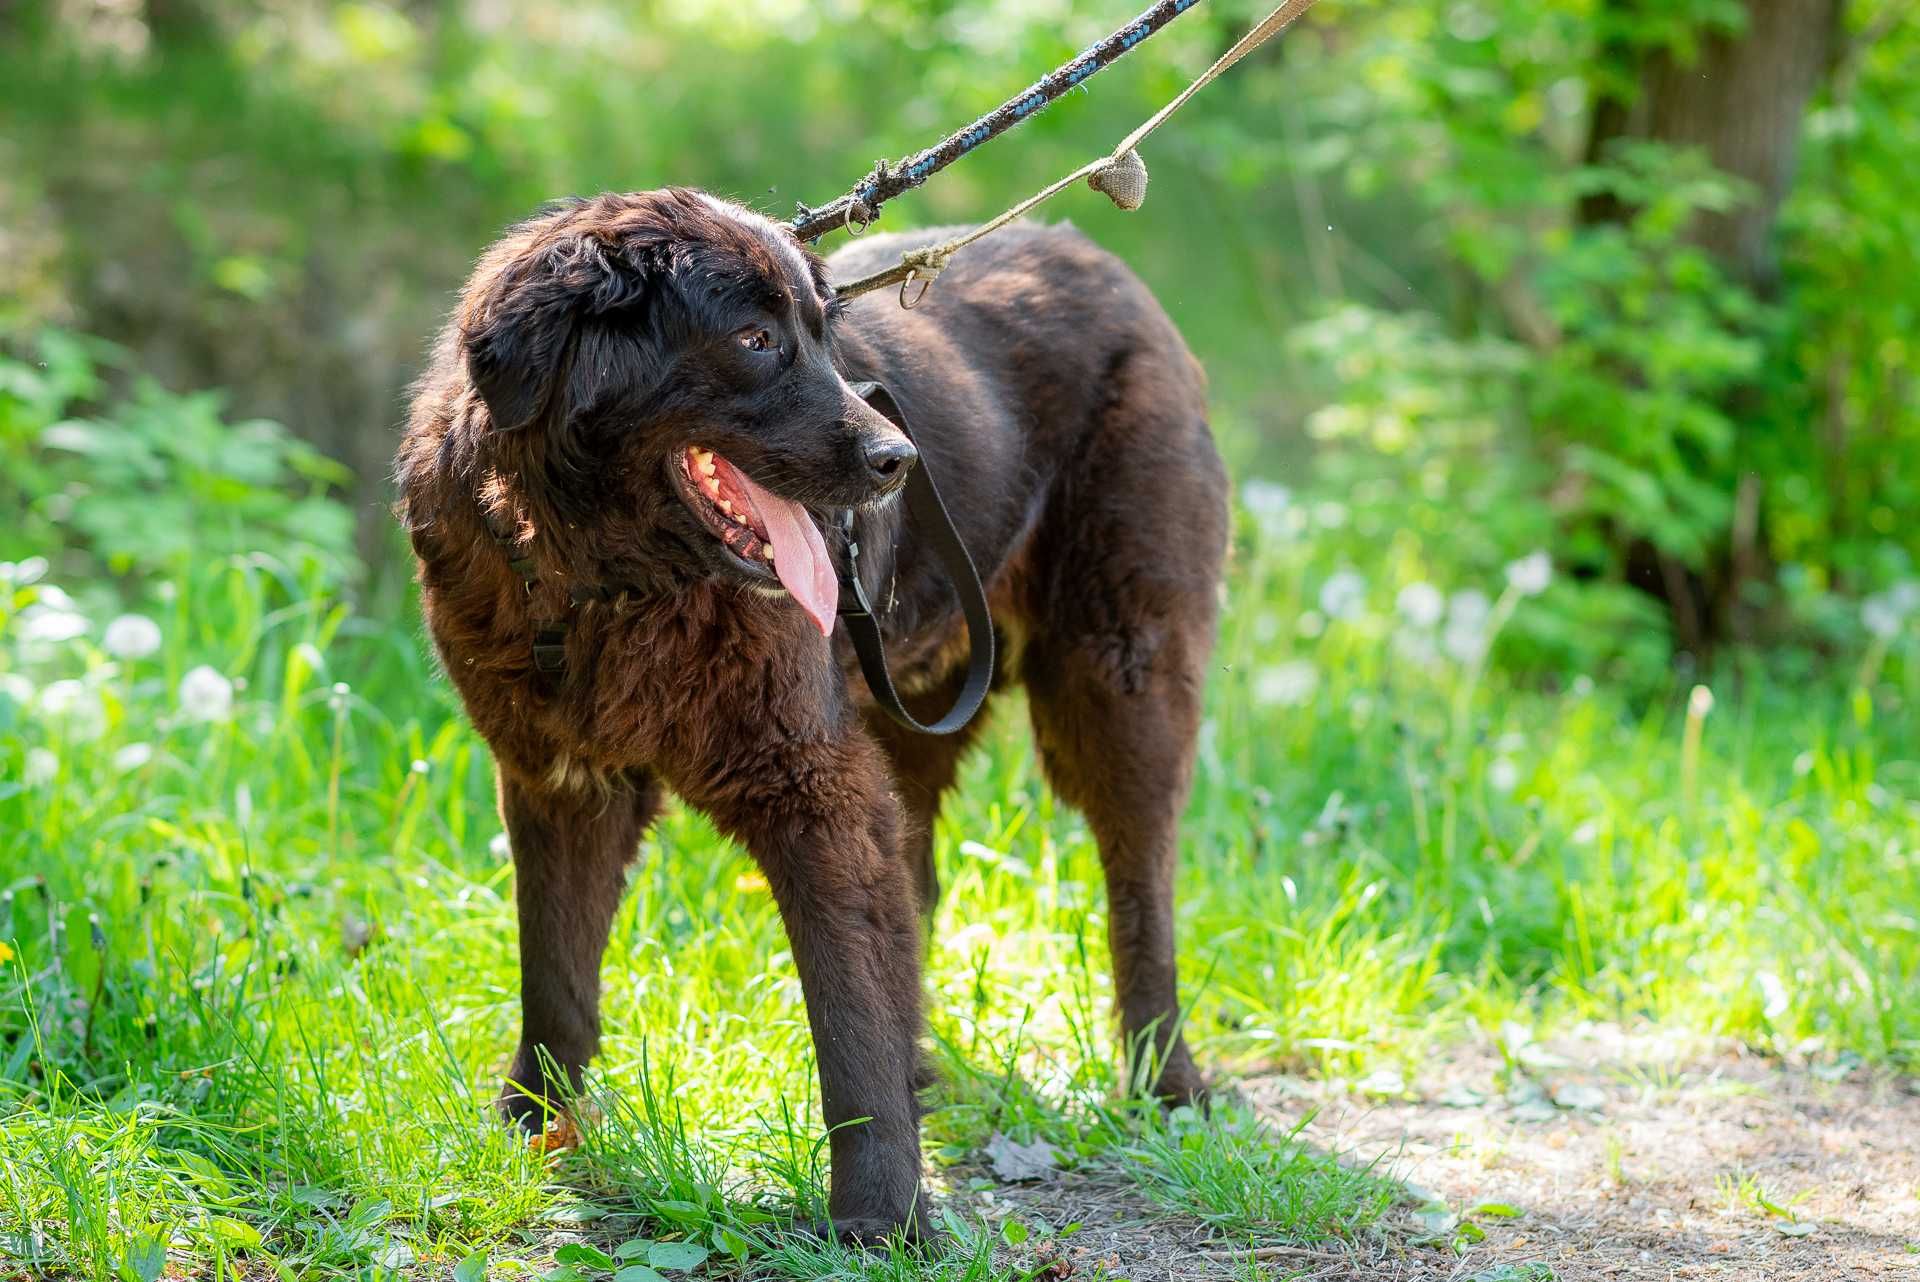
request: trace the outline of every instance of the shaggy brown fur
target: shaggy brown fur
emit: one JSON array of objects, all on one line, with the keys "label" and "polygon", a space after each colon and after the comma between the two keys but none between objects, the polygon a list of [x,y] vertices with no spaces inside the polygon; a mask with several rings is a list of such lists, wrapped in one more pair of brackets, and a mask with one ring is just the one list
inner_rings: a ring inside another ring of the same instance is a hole
[{"label": "shaggy brown fur", "polygon": [[[1017,226],[961,256],[918,310],[904,312],[884,293],[841,307],[827,285],[893,261],[903,238],[872,236],[825,264],[772,221],[699,193],[675,190],[572,201],[515,229],[483,256],[418,388],[397,469],[431,634],[475,724],[491,745],[517,874],[524,1028],[500,1106],[531,1128],[597,1050],[600,961],[629,860],[670,790],[745,847],[764,872],[787,925],[814,1035],[832,1165],[831,1216],[843,1234],[925,1233],[916,1100],[923,918],[937,895],[931,824],[969,737],[916,738],[876,713],[842,636],[826,638],[757,560],[724,546],[677,466],[698,446],[825,519],[850,508],[900,684],[923,717],[942,709],[966,656],[955,594],[888,496],[903,476],[899,435],[847,388],[847,380],[878,379],[894,390],[990,590],[1002,647],[996,686],[1023,681],[1046,777],[1089,818],[1106,872],[1118,1011],[1127,1043],[1151,1050],[1161,1093],[1184,1100],[1204,1090],[1178,1029],[1172,901],[1178,818],[1187,797],[1227,525],[1224,476],[1205,421],[1203,376],[1165,315],[1133,274],[1071,229]],[[567,618],[565,671],[540,672],[530,654],[536,620]],[[530,590],[508,558],[530,557],[539,582]]]}]

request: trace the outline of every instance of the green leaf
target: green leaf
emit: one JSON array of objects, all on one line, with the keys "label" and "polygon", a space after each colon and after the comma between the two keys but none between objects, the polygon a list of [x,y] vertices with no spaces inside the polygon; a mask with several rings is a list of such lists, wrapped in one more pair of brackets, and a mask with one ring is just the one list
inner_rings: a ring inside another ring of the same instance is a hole
[{"label": "green leaf", "polygon": [[141,1237],[128,1244],[119,1272],[126,1282],[156,1282],[164,1270],[166,1262],[166,1235],[162,1232]]},{"label": "green leaf", "polygon": [[1018,1246],[1025,1242],[1029,1236],[1029,1226],[1022,1220],[1016,1218],[1007,1220],[1002,1227],[1001,1236],[1009,1245]]},{"label": "green leaf", "polygon": [[465,1257],[456,1264],[452,1272],[453,1282],[485,1282],[489,1255],[485,1250],[476,1250]]},{"label": "green leaf", "polygon": [[696,1227],[704,1223],[708,1218],[706,1212],[698,1205],[682,1200],[667,1199],[653,1202],[649,1206],[655,1216],[682,1227]]},{"label": "green leaf", "polygon": [[213,1240],[226,1248],[236,1250],[250,1250],[262,1245],[262,1237],[258,1230],[246,1222],[231,1217],[217,1216],[209,1219],[206,1227]]},{"label": "green leaf", "polygon": [[559,1248],[554,1255],[556,1263],[566,1265],[579,1265],[603,1271],[612,1271],[616,1266],[615,1260],[604,1251],[587,1243],[570,1243]]},{"label": "green leaf", "polygon": [[1525,1212],[1510,1204],[1495,1202],[1483,1202],[1472,1207],[1467,1214],[1473,1216],[1484,1216],[1498,1218],[1520,1218]]},{"label": "green leaf", "polygon": [[613,1275],[612,1282],[665,1282],[663,1276],[647,1265],[633,1264],[622,1268]]},{"label": "green leaf", "polygon": [[673,1271],[685,1271],[697,1268],[707,1259],[711,1252],[708,1248],[691,1242],[662,1242],[654,1245],[648,1254],[648,1263],[655,1269]]},{"label": "green leaf", "polygon": [[615,1247],[612,1253],[617,1260],[630,1260],[643,1255],[655,1244],[651,1239],[643,1238],[635,1238],[622,1243]]}]

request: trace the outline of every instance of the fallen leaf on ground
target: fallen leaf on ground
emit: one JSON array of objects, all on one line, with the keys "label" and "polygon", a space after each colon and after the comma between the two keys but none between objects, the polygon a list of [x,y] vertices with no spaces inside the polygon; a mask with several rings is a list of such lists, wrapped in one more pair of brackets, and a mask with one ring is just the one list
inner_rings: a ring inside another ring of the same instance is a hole
[{"label": "fallen leaf on ground", "polygon": [[996,1130],[986,1146],[985,1152],[994,1173],[1002,1182],[1011,1183],[1051,1179],[1058,1171],[1058,1149],[1042,1138],[1022,1145]]}]

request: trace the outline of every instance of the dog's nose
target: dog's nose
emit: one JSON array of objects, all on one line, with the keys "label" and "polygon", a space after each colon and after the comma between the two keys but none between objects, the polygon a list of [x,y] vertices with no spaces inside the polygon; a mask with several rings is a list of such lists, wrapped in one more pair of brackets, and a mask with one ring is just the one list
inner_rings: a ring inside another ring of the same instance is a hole
[{"label": "dog's nose", "polygon": [[899,436],[881,438],[868,442],[865,447],[865,461],[871,475],[878,484],[890,485],[901,480],[917,459],[917,450],[909,439]]}]

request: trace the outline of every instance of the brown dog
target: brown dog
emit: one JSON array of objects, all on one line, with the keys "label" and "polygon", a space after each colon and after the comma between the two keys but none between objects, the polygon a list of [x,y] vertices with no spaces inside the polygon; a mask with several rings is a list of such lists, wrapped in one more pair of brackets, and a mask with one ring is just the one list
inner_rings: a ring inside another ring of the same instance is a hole
[{"label": "brown dog", "polygon": [[697,192],[670,190],[569,202],[517,228],[483,256],[417,390],[397,469],[429,627],[451,679],[497,759],[500,805],[516,862],[524,1027],[500,1107],[529,1128],[578,1078],[598,1045],[599,966],[627,866],[668,790],[706,813],[757,860],[778,902],[804,989],[831,1139],[833,1225],[853,1237],[925,1232],[916,1105],[923,919],[937,895],[931,824],[969,738],[913,736],[877,713],[833,619],[840,515],[849,510],[898,681],[917,716],[945,707],[967,654],[954,591],[892,498],[914,461],[915,447],[847,385],[876,378],[894,390],[991,594],[1001,652],[995,685],[1023,681],[1046,777],[1090,821],[1106,874],[1119,1022],[1168,1099],[1194,1098],[1204,1087],[1180,1035],[1171,901],[1179,819],[1188,791],[1227,526],[1225,479],[1205,418],[1203,376],[1163,311],[1128,269],[1069,229],[1016,226],[960,256],[918,310],[903,311],[886,292],[845,306],[828,284],[891,263],[904,239],[875,236],[823,263],[776,222]]}]

